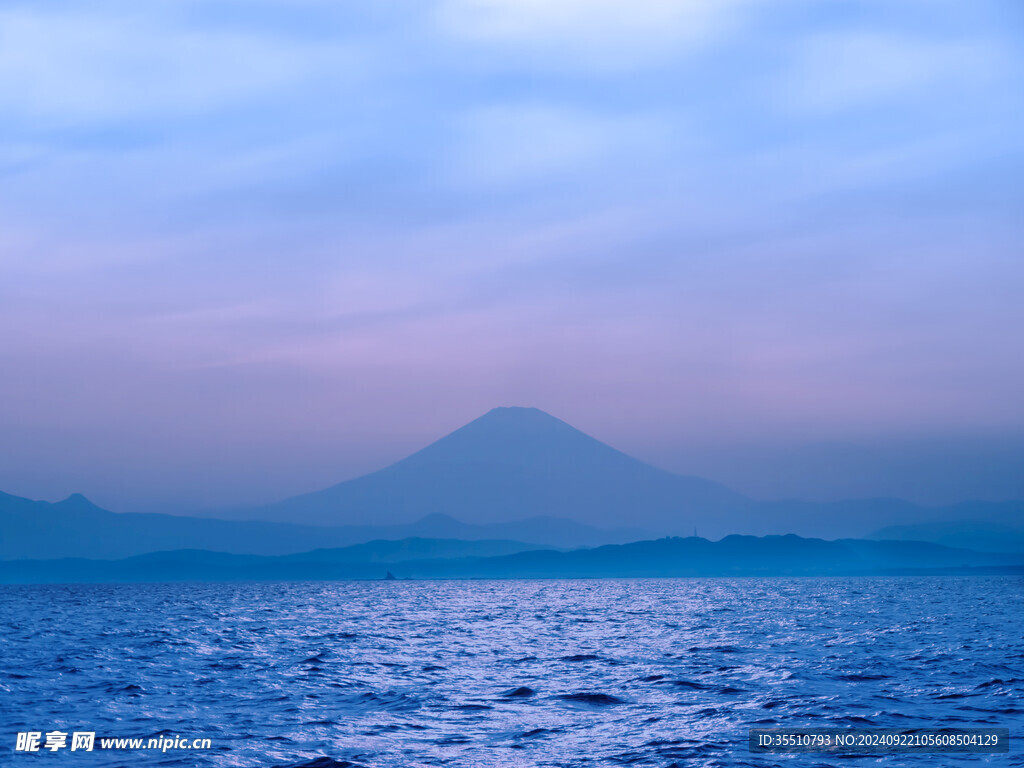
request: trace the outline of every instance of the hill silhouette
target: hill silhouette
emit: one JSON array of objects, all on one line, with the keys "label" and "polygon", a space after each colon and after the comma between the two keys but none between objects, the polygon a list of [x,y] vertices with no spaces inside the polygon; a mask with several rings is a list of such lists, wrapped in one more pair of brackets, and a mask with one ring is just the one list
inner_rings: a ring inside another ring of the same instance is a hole
[{"label": "hill silhouette", "polygon": [[272,555],[302,552],[317,547],[340,547],[378,539],[420,538],[473,540],[508,540],[529,546],[588,547],[696,532],[714,540],[732,534],[757,535],[793,534],[831,539],[856,537],[918,539],[990,551],[1022,551],[1024,502],[969,502],[933,509],[894,499],[868,499],[823,503],[796,501],[755,502],[712,482],[664,471],[631,457],[534,408],[497,408],[414,454],[379,471],[322,490],[261,507],[222,511],[203,517],[108,512],[77,494],[57,503],[37,502],[0,493],[0,559],[77,557],[116,558],[169,549],[208,549],[230,553]]},{"label": "hill silhouette", "polygon": [[414,454],[379,471],[313,493],[301,495],[271,505],[216,513],[218,517],[282,521],[320,525],[400,524],[438,513],[476,524],[500,523],[536,516],[567,518],[603,528],[616,528],[628,524],[660,533],[692,532],[695,526],[713,526],[712,535],[732,532],[730,526],[716,528],[722,514],[734,519],[750,507],[747,498],[709,480],[674,474],[630,457],[537,408],[503,407],[492,410]]},{"label": "hill silhouette", "polygon": [[[887,526],[966,519],[1002,523],[1018,529],[1024,516],[1024,502],[968,502],[935,509],[896,499],[865,499],[823,503],[794,500],[759,502],[705,479],[671,473],[640,461],[535,408],[505,407],[494,409],[412,455],[378,471],[321,490],[268,505],[210,513],[219,517],[323,525],[405,524],[413,520],[443,516],[454,526],[466,524],[495,526],[538,516],[566,527],[570,521],[622,534],[618,542],[660,535],[688,535],[695,531],[714,539],[732,534],[767,535],[791,533],[822,538],[862,537]],[[535,541],[541,540],[531,532],[493,536]],[[461,537],[454,529],[422,535]],[[579,539],[576,544],[586,546],[597,542]]]},{"label": "hill silhouette", "polygon": [[[56,503],[35,501],[0,492],[0,559],[81,557],[105,559],[120,558],[168,549],[199,549],[241,554],[274,555],[303,552],[319,547],[343,547],[381,539],[397,540],[412,537],[428,539],[458,539],[469,543],[500,540],[519,550],[546,546],[570,547],[628,541],[643,537],[630,530],[604,531],[571,521],[541,518],[491,525],[473,525],[436,514],[405,526],[347,526],[329,528],[257,521],[230,521],[159,514],[114,513],[96,506],[78,493]],[[497,554],[480,550],[474,554]],[[468,548],[461,554],[473,554]],[[526,542],[516,539],[528,537]]]},{"label": "hill silhouette", "polygon": [[[982,553],[919,542],[851,540],[828,541],[790,536],[729,536],[715,543],[699,537],[661,539],[572,551],[531,550],[500,556],[458,556],[466,551],[463,543],[416,540],[385,542],[338,550],[321,550],[289,556],[266,557],[191,550],[154,553],[115,561],[75,559],[54,560],[23,560],[0,562],[0,583],[195,581],[338,579],[431,578],[560,578],[734,576],[780,576],[957,573],[1024,573],[1024,555]],[[424,558],[424,553],[457,555]]]},{"label": "hill silhouette", "polygon": [[1000,552],[1017,552],[1024,553],[1024,530],[1004,523],[966,520],[889,526],[873,532],[865,538],[875,539],[908,541],[913,540],[935,543],[947,546],[968,548],[979,551]]}]

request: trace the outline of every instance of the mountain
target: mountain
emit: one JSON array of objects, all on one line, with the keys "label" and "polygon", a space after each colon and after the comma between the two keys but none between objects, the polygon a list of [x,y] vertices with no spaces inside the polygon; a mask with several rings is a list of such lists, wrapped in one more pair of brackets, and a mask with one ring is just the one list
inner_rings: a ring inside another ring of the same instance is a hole
[{"label": "mountain", "polygon": [[[695,531],[714,539],[733,534],[765,535],[790,533],[825,538],[861,537],[886,526],[965,519],[1005,524],[1024,519],[1024,502],[968,502],[946,507],[928,508],[897,499],[863,499],[825,503],[794,500],[756,502],[708,480],[674,474],[632,458],[536,408],[496,408],[407,458],[378,471],[322,490],[265,506],[215,512],[218,517],[267,520],[315,525],[403,524],[420,518],[445,515],[455,527],[455,519],[478,525],[511,525],[511,521],[538,516],[558,518],[563,527],[573,521],[606,530],[617,529],[628,521],[631,531],[619,530],[622,542],[657,535],[688,535]],[[510,529],[493,537],[539,540]],[[463,538],[454,528],[438,535]],[[595,545],[594,539],[576,539],[579,545]]]},{"label": "mountain", "polygon": [[712,481],[674,474],[637,460],[589,436],[553,416],[534,408],[507,407],[494,409],[416,453],[384,469],[322,490],[265,506],[216,513],[218,517],[283,521],[314,525],[401,524],[439,513],[477,524],[492,524],[539,516],[569,519],[604,528],[617,528],[625,523],[659,533],[693,532],[695,526],[714,535],[730,534],[749,511],[749,500]]},{"label": "mountain", "polygon": [[[904,500],[878,498],[848,500],[832,502],[778,501],[761,502],[757,504],[757,514],[748,518],[748,524],[741,532],[756,535],[783,533],[797,533],[804,536],[831,538],[897,538],[874,535],[877,530],[895,526],[940,525],[960,520],[972,520],[974,525],[1021,528],[1024,523],[1024,501],[991,502],[987,501],[971,501],[940,507],[925,507]],[[912,532],[903,538],[909,540],[938,541]],[[949,539],[938,543],[976,548],[971,544]]]},{"label": "mountain", "polygon": [[715,543],[699,537],[669,538],[566,552],[528,551],[502,557],[394,564],[388,568],[397,576],[408,578],[562,578],[732,576],[802,576],[916,573],[970,569],[1005,569],[1024,573],[1024,555],[982,553],[919,542],[873,541],[849,539],[831,541],[790,535],[781,536],[728,536]]},{"label": "mountain", "polygon": [[563,548],[572,548],[634,541],[650,537],[650,532],[640,528],[626,527],[604,529],[561,518],[541,516],[501,523],[479,524],[466,523],[446,515],[438,513],[429,515],[411,524],[390,526],[356,526],[343,529],[362,532],[363,536],[375,532],[380,535],[362,539],[381,538],[395,539],[409,536],[468,540],[497,539],[533,542]]},{"label": "mountain", "polygon": [[438,539],[415,537],[409,537],[397,540],[376,540],[341,548],[326,548],[283,556],[282,561],[305,562],[353,562],[394,563],[408,560],[503,556],[523,551],[551,549],[507,540],[485,540],[468,541],[453,539]]},{"label": "mountain", "polygon": [[912,525],[888,526],[872,532],[867,538],[883,540],[915,540],[968,548],[979,551],[1024,553],[1024,528],[1019,523],[1016,528],[1010,525],[972,520],[959,520],[948,522],[927,523]]},{"label": "mountain", "polygon": [[0,559],[85,557],[100,559],[120,558],[168,549],[191,549],[214,550],[228,553],[276,555],[308,551],[318,547],[341,547],[379,539],[403,539],[411,537],[466,540],[514,540],[523,535],[528,543],[514,541],[508,542],[520,549],[548,546],[570,547],[628,541],[637,538],[634,531],[605,531],[570,521],[542,518],[490,526],[474,526],[439,514],[402,526],[355,526],[330,528],[255,521],[230,521],[156,514],[118,514],[102,509],[78,494],[53,504],[0,493]]},{"label": "mountain", "polygon": [[[0,562],[0,583],[286,580],[317,579],[384,579],[390,572],[402,578],[545,578],[838,575],[957,573],[1024,573],[1024,556],[976,552],[920,542],[850,540],[828,541],[791,536],[729,536],[715,543],[698,537],[662,539],[567,552],[530,550],[501,556],[460,556],[469,550],[457,542],[375,542],[365,547],[318,551],[282,557],[264,557],[189,550],[156,553],[114,561],[75,559],[56,560],[23,560]],[[422,558],[423,553],[435,555],[444,550],[456,556]],[[415,559],[393,559],[407,553]]]},{"label": "mountain", "polygon": [[98,508],[79,494],[52,505],[0,493],[0,559],[80,557],[107,559],[171,549],[215,550],[227,553],[273,555],[303,552],[318,547],[341,547],[379,539],[419,538],[474,540],[506,540],[565,548],[622,543],[664,535],[699,533],[713,539],[733,534],[757,535],[794,534],[831,539],[864,537],[918,539],[991,551],[1020,551],[1024,502],[972,502],[932,509],[890,498],[821,503],[794,501],[755,502],[710,481],[670,473],[639,461],[592,438],[556,418],[532,408],[497,408],[409,457],[379,471],[320,491],[258,508],[223,512],[224,519],[148,514],[117,514]]}]

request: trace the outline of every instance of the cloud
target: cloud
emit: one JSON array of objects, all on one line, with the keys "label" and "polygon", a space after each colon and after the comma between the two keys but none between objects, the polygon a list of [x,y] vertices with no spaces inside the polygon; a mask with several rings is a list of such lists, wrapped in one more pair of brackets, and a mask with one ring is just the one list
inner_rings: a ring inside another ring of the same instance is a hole
[{"label": "cloud", "polygon": [[845,31],[813,34],[796,49],[792,66],[774,91],[775,97],[796,111],[807,113],[830,113],[884,105],[898,105],[907,99],[916,100],[938,88],[954,89],[986,77],[995,70],[995,55],[986,41],[966,39],[924,39],[913,35],[875,30]]},{"label": "cloud", "polygon": [[456,178],[498,187],[515,186],[525,182],[556,181],[561,176],[600,169],[606,175],[610,166],[619,167],[626,161],[647,157],[664,147],[666,140],[666,127],[655,118],[594,112],[570,108],[557,104],[525,103],[504,103],[469,110],[461,122],[461,130],[455,143],[454,174]]},{"label": "cloud", "polygon": [[185,117],[222,109],[260,95],[276,92],[312,74],[329,62],[338,73],[359,71],[357,66],[342,66],[351,52],[340,46],[294,42],[280,36],[228,28],[205,28],[189,24],[159,7],[143,13],[139,8],[102,10],[31,10],[16,7],[0,11],[3,43],[0,47],[0,107],[10,116],[71,122],[161,116]]},{"label": "cloud", "polygon": [[630,69],[658,64],[679,54],[708,44],[729,29],[739,16],[739,10],[749,3],[738,0],[639,0],[626,4],[612,0],[445,0],[439,4],[437,18],[441,29],[456,38],[534,54],[542,53],[553,59],[597,69]]}]

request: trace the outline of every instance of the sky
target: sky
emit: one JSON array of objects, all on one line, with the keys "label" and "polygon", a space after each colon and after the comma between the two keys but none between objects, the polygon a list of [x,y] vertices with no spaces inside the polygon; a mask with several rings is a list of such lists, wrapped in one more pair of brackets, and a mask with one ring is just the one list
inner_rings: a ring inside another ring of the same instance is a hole
[{"label": "sky", "polygon": [[348,2],[325,0],[8,2],[0,16],[0,491],[53,501],[77,491],[114,510],[177,510],[264,502],[320,488],[389,464],[498,405],[534,405],[631,454],[672,471],[708,477],[759,498],[903,497],[928,504],[1024,497],[1024,8],[1018,0],[631,0],[464,0]]}]

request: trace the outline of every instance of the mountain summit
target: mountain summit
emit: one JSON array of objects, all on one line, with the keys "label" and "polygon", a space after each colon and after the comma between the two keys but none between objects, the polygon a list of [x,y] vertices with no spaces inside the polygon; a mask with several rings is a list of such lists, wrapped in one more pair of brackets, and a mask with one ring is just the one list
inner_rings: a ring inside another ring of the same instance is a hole
[{"label": "mountain summit", "polygon": [[322,525],[404,524],[431,514],[445,514],[470,523],[497,523],[537,516],[558,517],[602,527],[638,527],[659,533],[691,533],[696,526],[705,531],[722,513],[746,507],[745,498],[711,481],[677,475],[641,462],[589,436],[566,423],[536,408],[506,407],[494,409],[416,453],[384,469],[322,490],[259,508],[236,511],[232,516]]}]

